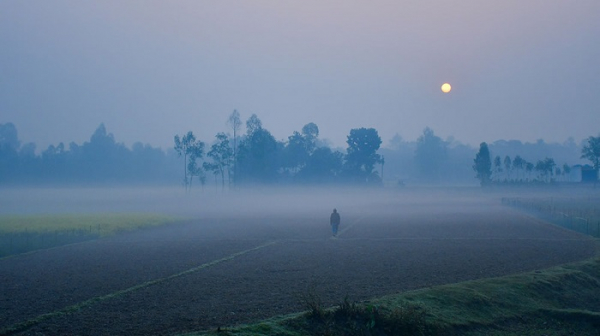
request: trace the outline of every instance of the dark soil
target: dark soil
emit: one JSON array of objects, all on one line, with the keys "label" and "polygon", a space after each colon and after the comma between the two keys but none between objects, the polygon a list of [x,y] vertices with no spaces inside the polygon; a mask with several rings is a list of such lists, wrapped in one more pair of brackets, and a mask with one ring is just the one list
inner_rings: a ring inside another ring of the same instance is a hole
[{"label": "dark soil", "polygon": [[363,301],[380,296],[431,286],[529,271],[588,258],[596,254],[596,242],[592,239],[526,216],[516,211],[492,205],[485,208],[475,207],[457,211],[452,208],[423,211],[418,206],[402,207],[380,211],[375,209],[369,214],[352,209],[342,213],[341,235],[336,239],[330,239],[328,213],[308,216],[231,216],[227,218],[204,218],[177,225],[145,230],[116,237],[81,243],[0,260],[0,330],[96,297],[105,295],[156,279],[160,279],[271,241],[276,243],[199,270],[83,307],[79,310],[43,320],[17,333],[24,335],[156,335],[222,327],[255,321],[274,316],[304,310],[300,297],[313,290],[321,297],[325,305],[339,304],[347,294],[351,300]]}]

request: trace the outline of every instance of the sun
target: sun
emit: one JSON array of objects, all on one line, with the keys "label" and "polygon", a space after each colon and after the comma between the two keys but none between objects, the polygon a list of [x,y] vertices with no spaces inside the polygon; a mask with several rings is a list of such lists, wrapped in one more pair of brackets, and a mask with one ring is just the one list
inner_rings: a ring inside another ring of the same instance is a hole
[{"label": "sun", "polygon": [[452,88],[450,84],[448,83],[444,83],[441,87],[442,92],[446,93],[450,92]]}]

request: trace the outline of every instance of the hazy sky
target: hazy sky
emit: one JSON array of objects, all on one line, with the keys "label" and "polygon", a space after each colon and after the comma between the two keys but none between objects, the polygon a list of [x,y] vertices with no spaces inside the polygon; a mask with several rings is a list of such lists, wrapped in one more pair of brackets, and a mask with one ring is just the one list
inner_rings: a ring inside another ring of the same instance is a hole
[{"label": "hazy sky", "polygon": [[[14,122],[22,141],[38,143],[38,150],[60,142],[86,142],[100,123],[127,145],[140,141],[165,148],[172,146],[173,136],[192,130],[203,141],[212,141],[216,132],[227,131],[226,118],[236,108],[244,121],[254,112],[277,139],[284,139],[310,121],[317,123],[323,137],[342,147],[351,128],[376,127],[386,145],[396,132],[408,140],[415,140],[427,125],[443,138],[451,135],[461,142],[472,144],[503,139],[563,141],[571,135],[577,140],[600,133],[600,0],[488,1],[474,0],[448,1],[274,1],[39,1],[0,1],[0,123]],[[439,87],[446,81],[454,86],[450,94],[443,94]]]}]

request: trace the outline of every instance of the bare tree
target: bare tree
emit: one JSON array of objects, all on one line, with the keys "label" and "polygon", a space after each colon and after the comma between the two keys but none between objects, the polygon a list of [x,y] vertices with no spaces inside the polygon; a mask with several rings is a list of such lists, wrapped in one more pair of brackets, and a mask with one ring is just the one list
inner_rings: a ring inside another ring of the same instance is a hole
[{"label": "bare tree", "polygon": [[[239,112],[235,109],[229,117],[227,122],[229,126],[233,129],[233,152],[234,180],[237,172],[237,163],[236,165],[237,157],[237,133],[241,127],[242,125],[242,121],[241,121]],[[231,184],[231,177],[229,177],[230,181]]]},{"label": "bare tree", "polygon": [[229,166],[231,165],[232,155],[232,150],[229,144],[228,136],[224,133],[218,133],[216,137],[218,141],[212,145],[210,150],[207,154],[208,157],[212,159],[212,163],[206,162],[204,164],[204,169],[212,171],[216,175],[220,174],[222,181],[222,189],[226,188],[225,187],[225,171],[228,171]]},{"label": "bare tree", "polygon": [[512,163],[510,156],[506,155],[503,162],[504,163],[505,173],[505,180],[510,180],[511,176],[510,176],[511,171]]},{"label": "bare tree", "polygon": [[[193,176],[197,176],[197,167],[194,160],[201,158],[203,154],[204,143],[196,139],[191,130],[187,134],[180,138],[179,135],[175,135],[174,140],[175,144],[174,148],[179,156],[184,156],[184,179],[183,183],[186,190],[191,186],[191,179]],[[189,157],[189,163],[187,162]]]}]

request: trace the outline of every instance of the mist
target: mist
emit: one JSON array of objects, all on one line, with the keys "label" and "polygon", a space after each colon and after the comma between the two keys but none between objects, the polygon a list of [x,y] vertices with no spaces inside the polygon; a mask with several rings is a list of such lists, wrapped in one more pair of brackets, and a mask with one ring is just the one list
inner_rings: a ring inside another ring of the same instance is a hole
[{"label": "mist", "polygon": [[[242,188],[227,191],[194,189],[187,191],[180,187],[63,187],[41,188],[30,187],[4,188],[0,191],[0,214],[26,214],[145,213],[165,214],[187,218],[207,218],[282,217],[307,216],[321,219],[324,225],[328,225],[328,216],[335,207],[343,215],[388,216],[395,213],[424,213],[449,212],[464,213],[489,211],[489,207],[499,206],[501,197],[517,196],[524,197],[560,197],[594,195],[594,189],[585,187],[543,188],[536,187],[504,188],[489,190],[469,186],[457,187],[412,187],[380,189],[376,188],[361,188],[352,186],[316,187],[289,186],[285,187],[258,186],[251,188]],[[276,225],[286,228],[285,222]]]}]

